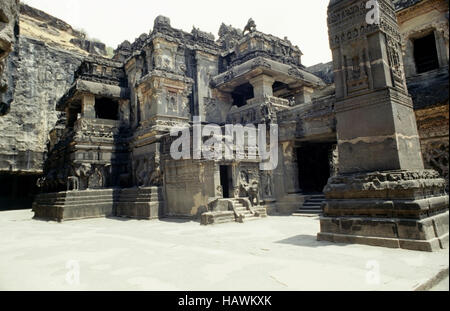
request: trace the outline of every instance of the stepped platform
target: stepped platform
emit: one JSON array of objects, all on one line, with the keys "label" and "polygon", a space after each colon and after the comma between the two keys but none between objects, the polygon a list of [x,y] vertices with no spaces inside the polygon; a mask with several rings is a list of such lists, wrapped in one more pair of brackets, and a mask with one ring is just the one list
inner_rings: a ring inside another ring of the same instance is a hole
[{"label": "stepped platform", "polygon": [[86,190],[80,191],[67,191],[55,193],[40,194],[36,198],[33,204],[34,219],[38,219],[62,222],[63,221],[92,218],[109,217],[113,216],[140,219],[155,219],[161,216],[164,201],[161,188],[155,187],[147,188],[113,189]]},{"label": "stepped platform", "polygon": [[138,219],[145,219],[149,220],[154,219],[159,219],[163,214],[164,203],[163,196],[163,192],[161,187],[150,187],[146,188],[138,188],[122,189],[118,200],[115,204],[115,216]]}]

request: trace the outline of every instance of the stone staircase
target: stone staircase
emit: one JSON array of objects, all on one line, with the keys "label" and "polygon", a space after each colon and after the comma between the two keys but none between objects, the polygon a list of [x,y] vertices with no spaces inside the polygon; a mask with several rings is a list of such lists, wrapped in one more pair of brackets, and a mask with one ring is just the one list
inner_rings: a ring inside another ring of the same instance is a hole
[{"label": "stone staircase", "polygon": [[304,203],[302,207],[293,214],[294,216],[313,217],[320,216],[323,212],[322,204],[324,203],[326,199],[324,195],[323,194],[319,194],[317,195],[312,195],[307,198]]},{"label": "stone staircase", "polygon": [[267,213],[265,208],[253,207],[246,206],[244,205],[244,201],[241,199],[231,199],[235,213],[236,221],[241,222],[256,220],[260,219],[262,217],[266,217]]},{"label": "stone staircase", "polygon": [[250,201],[246,198],[239,198],[237,199],[219,199],[212,202],[209,207],[210,211],[202,214],[201,219],[201,224],[206,225],[217,224],[231,222],[237,222],[241,223],[254,220],[260,219],[267,216],[266,206],[261,206],[255,207],[251,206]]}]

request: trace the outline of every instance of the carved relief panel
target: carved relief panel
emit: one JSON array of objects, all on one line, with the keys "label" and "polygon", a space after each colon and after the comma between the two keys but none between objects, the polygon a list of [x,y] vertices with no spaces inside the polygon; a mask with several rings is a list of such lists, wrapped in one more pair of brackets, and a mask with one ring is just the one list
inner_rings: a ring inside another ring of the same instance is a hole
[{"label": "carved relief panel", "polygon": [[[371,9],[366,8],[367,1],[360,0],[352,2],[338,2],[329,8],[329,16],[328,20],[330,45],[334,55],[334,65],[337,72],[336,79],[336,91],[337,97],[348,96],[367,89],[375,89],[381,87],[392,86],[404,91],[406,87],[401,50],[401,38],[392,1],[381,0],[377,1],[381,9],[379,19],[368,23],[368,15]],[[383,56],[370,51],[385,50],[388,59],[383,63]]]}]

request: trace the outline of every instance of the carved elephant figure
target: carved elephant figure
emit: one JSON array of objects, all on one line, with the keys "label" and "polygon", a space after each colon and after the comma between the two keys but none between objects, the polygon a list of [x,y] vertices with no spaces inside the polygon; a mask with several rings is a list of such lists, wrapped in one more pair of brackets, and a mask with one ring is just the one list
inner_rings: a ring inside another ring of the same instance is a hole
[{"label": "carved elephant figure", "polygon": [[87,189],[89,185],[89,178],[93,173],[94,171],[92,165],[89,163],[80,163],[82,164],[77,164],[73,169],[75,176],[79,178],[80,186],[79,184],[80,190]]},{"label": "carved elephant figure", "polygon": [[83,176],[87,176],[91,175],[93,171],[92,169],[92,165],[89,163],[81,163],[83,164],[78,164],[74,169],[75,174],[79,177]]}]

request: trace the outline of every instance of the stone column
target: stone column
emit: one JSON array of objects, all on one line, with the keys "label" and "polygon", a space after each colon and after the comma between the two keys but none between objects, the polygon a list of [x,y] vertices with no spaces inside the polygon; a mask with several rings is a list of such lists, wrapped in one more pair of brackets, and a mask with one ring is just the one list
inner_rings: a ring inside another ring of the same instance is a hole
[{"label": "stone column", "polygon": [[406,78],[412,76],[416,74],[416,68],[414,56],[414,47],[412,39],[408,38],[406,43],[405,52],[405,62],[404,64]]},{"label": "stone column", "polygon": [[295,94],[295,100],[296,104],[304,104],[311,103],[311,95],[312,95],[314,91],[315,90],[309,87],[304,86],[300,89],[299,93]]},{"label": "stone column", "polygon": [[439,66],[440,68],[444,67],[448,65],[448,51],[446,47],[443,31],[437,30],[434,31],[434,32],[436,43],[436,48],[438,56]]},{"label": "stone column", "polygon": [[263,98],[267,96],[273,96],[273,85],[275,81],[272,77],[263,74],[261,75],[256,77],[250,80],[250,84],[253,86],[254,90],[254,98]]},{"label": "stone column", "polygon": [[130,108],[130,101],[128,100],[121,100],[123,99],[119,100],[119,117],[121,122],[126,125],[129,126],[130,124],[131,113]]},{"label": "stone column", "polygon": [[286,189],[285,189],[288,194],[293,194],[302,192],[299,186],[298,170],[297,157],[297,153],[295,147],[295,141],[290,141],[288,142],[283,142],[282,145],[284,172],[285,185]]},{"label": "stone column", "polygon": [[94,118],[96,117],[95,110],[95,95],[91,94],[84,94],[82,97],[82,117],[87,118]]},{"label": "stone column", "polygon": [[338,175],[330,179],[325,189],[326,203],[318,239],[336,242],[355,243],[406,249],[430,251],[448,246],[448,197],[445,193],[445,181],[433,170],[424,170],[416,121],[411,99],[406,88],[400,42],[400,35],[392,0],[380,0],[380,23],[367,24],[366,17],[369,11],[366,7],[366,0],[331,0],[328,8],[330,43],[336,77],[336,112],[339,160]]}]

